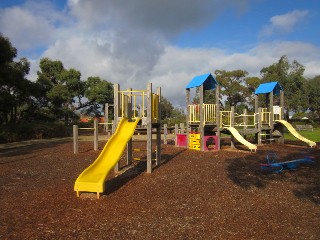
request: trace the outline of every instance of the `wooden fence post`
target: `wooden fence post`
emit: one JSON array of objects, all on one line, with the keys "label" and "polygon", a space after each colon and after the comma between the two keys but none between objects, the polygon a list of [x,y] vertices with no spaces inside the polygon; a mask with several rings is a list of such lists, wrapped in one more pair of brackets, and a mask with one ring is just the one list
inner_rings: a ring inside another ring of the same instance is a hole
[{"label": "wooden fence post", "polygon": [[78,125],[73,125],[73,144],[74,154],[77,154],[79,152],[78,149]]},{"label": "wooden fence post", "polygon": [[94,119],[94,150],[97,151],[98,149],[98,120],[96,119]]},{"label": "wooden fence post", "polygon": [[167,136],[168,132],[167,128],[167,124],[164,124],[164,144],[167,144]]}]

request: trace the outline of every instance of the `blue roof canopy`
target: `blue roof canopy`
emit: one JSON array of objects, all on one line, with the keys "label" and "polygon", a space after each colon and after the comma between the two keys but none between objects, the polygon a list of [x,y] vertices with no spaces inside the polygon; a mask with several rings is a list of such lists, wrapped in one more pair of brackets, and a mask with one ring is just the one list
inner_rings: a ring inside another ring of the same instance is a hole
[{"label": "blue roof canopy", "polygon": [[264,83],[260,84],[258,88],[256,89],[255,93],[256,95],[261,94],[266,94],[272,92],[273,92],[274,95],[280,95],[280,90],[283,90],[281,86],[278,82],[267,82],[269,83]]},{"label": "blue roof canopy", "polygon": [[207,73],[209,74],[205,74],[194,77],[189,83],[186,87],[187,89],[190,88],[198,87],[202,85],[204,86],[204,90],[211,90],[215,89],[218,84],[214,77],[213,77],[211,73]]}]

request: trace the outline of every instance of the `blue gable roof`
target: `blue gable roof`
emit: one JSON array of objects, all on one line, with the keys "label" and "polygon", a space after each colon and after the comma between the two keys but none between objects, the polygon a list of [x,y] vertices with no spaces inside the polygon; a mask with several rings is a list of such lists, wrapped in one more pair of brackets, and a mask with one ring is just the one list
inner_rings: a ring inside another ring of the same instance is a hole
[{"label": "blue gable roof", "polygon": [[278,95],[280,94],[280,90],[283,90],[281,86],[278,82],[267,82],[269,83],[264,83],[260,84],[258,88],[256,89],[255,94],[266,94],[272,92],[273,92],[274,95]]},{"label": "blue gable roof", "polygon": [[215,89],[218,84],[214,77],[213,77],[211,73],[207,73],[209,74],[205,74],[194,77],[189,83],[186,87],[187,88],[191,88],[198,87],[202,85],[204,85],[204,90],[211,90]]}]

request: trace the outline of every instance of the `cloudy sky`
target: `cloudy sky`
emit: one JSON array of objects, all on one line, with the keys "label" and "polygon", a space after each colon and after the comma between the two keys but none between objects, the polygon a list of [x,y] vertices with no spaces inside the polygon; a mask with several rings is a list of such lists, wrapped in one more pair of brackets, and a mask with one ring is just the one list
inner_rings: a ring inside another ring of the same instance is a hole
[{"label": "cloudy sky", "polygon": [[82,72],[82,79],[92,76],[98,76],[113,83],[119,83],[122,90],[131,87],[135,89],[146,89],[146,82],[152,82],[154,87],[161,86],[163,95],[175,105],[185,106],[185,87],[194,76],[216,71],[216,69],[231,70],[241,69],[246,70],[253,76],[260,76],[260,70],[278,61],[282,55],[287,55],[290,61],[296,60],[306,67],[305,77],[320,75],[320,2],[316,0],[292,0],[288,1],[270,0],[100,0],[0,0],[0,32],[9,39],[18,50],[19,57],[27,57],[31,63],[30,80],[35,80],[40,58],[47,57],[53,60],[61,60],[66,68],[74,68]]}]

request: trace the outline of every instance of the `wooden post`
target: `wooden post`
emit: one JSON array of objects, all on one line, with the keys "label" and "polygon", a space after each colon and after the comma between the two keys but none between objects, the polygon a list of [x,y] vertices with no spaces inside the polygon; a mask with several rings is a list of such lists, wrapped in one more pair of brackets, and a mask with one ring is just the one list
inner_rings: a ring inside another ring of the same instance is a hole
[{"label": "wooden post", "polygon": [[269,96],[270,100],[270,106],[269,104],[270,110],[270,124],[271,132],[274,128],[274,115],[273,111],[274,113],[273,108],[274,96],[273,92],[274,91],[270,92]]},{"label": "wooden post", "polygon": [[281,116],[280,120],[283,120],[284,118],[284,93],[281,89],[280,92],[280,102],[281,112]]},{"label": "wooden post", "polygon": [[230,112],[231,116],[231,122],[230,123],[231,127],[234,127],[234,115],[235,107],[233,106],[231,106],[231,114]]},{"label": "wooden post", "polygon": [[168,132],[167,128],[167,124],[164,124],[164,144],[167,144],[167,136]]},{"label": "wooden post", "polygon": [[113,130],[113,134],[116,129],[118,122],[120,102],[119,96],[120,86],[119,84],[114,84],[114,113]]},{"label": "wooden post", "polygon": [[178,128],[178,124],[175,124],[175,146],[179,146],[177,144],[178,141],[176,140],[178,139],[177,136],[177,135],[179,132]]},{"label": "wooden post", "polygon": [[109,105],[107,102],[105,105],[105,112],[104,116],[105,122],[104,129],[107,134],[108,134],[109,130],[109,128],[108,121],[109,123],[108,115]]},{"label": "wooden post", "polygon": [[184,129],[185,127],[184,123],[180,123],[181,134],[182,133],[184,133]]},{"label": "wooden post", "polygon": [[[132,162],[132,138],[128,141],[127,146],[127,165],[130,165]],[[128,96],[127,105],[128,103],[127,108],[127,116],[130,122],[132,118],[132,98],[131,94]],[[132,91],[132,88],[128,88],[127,91]]]},{"label": "wooden post", "polygon": [[260,144],[261,144],[262,141],[261,140],[262,122],[262,109],[260,108],[258,108],[258,133],[256,135],[257,143]]},{"label": "wooden post", "polygon": [[256,96],[255,94],[254,98],[255,102],[255,113],[258,113],[258,102],[259,104],[258,99],[259,99],[257,94]]},{"label": "wooden post", "polygon": [[200,116],[200,123],[199,127],[200,135],[200,151],[204,151],[204,146],[203,142],[204,136],[204,124],[205,126],[204,119],[204,88],[203,83],[202,85],[197,88],[199,88],[200,96],[200,110],[199,108]]},{"label": "wooden post", "polygon": [[112,120],[112,126],[111,124],[112,128],[112,133],[116,132],[115,131],[115,127],[114,129],[115,125],[114,122],[116,121]]},{"label": "wooden post", "polygon": [[[231,114],[230,112],[231,116],[231,120],[230,123],[231,127],[234,127],[234,106],[231,106]],[[235,148],[235,139],[233,135],[231,133],[231,148]]]},{"label": "wooden post", "polygon": [[98,120],[96,119],[94,119],[94,150],[97,151],[98,149]]},{"label": "wooden post", "polygon": [[[118,123],[119,109],[120,101],[119,97],[120,85],[118,84],[114,84],[114,113],[113,130],[113,135],[116,130]],[[117,173],[119,172],[119,162],[115,165],[114,170],[114,172]]]},{"label": "wooden post", "polygon": [[244,119],[243,120],[244,122],[244,126],[245,124],[244,129],[247,129],[248,122],[247,109],[245,108],[243,113],[244,117],[243,115]]},{"label": "wooden post", "polygon": [[[190,103],[190,88],[186,88],[186,102],[187,110],[186,117],[187,137],[187,146],[189,149],[190,139],[189,141],[190,127],[190,121],[189,123],[190,111],[189,107]],[[177,147],[177,141],[175,143]],[[177,138],[175,139],[177,140]]]},{"label": "wooden post", "polygon": [[219,140],[218,141],[218,148],[220,151],[220,130],[221,132],[220,125],[220,86],[218,85],[216,85],[216,97],[215,95],[216,99],[216,121],[217,131],[216,135],[217,135]]},{"label": "wooden post", "polygon": [[74,154],[75,154],[79,153],[78,146],[78,125],[73,125],[73,144]]},{"label": "wooden post", "polygon": [[157,89],[157,95],[159,96],[158,101],[158,111],[157,116],[158,114],[157,121],[157,136],[156,159],[156,166],[159,166],[161,162],[161,89],[159,86]]},{"label": "wooden post", "polygon": [[147,173],[152,173],[152,96],[152,83],[148,83],[147,86]]}]

